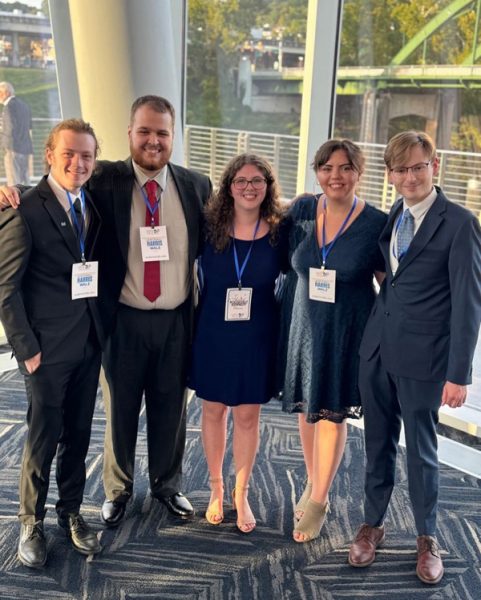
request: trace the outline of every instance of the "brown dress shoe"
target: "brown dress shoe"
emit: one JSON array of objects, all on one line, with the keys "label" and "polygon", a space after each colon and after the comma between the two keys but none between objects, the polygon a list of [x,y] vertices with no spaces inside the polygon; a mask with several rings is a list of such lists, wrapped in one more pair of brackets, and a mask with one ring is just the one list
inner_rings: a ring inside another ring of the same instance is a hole
[{"label": "brown dress shoe", "polygon": [[434,537],[426,535],[417,536],[417,550],[418,554],[416,574],[421,581],[427,584],[437,584],[442,578],[444,573],[444,569],[438,545]]},{"label": "brown dress shoe", "polygon": [[350,548],[348,559],[349,564],[354,567],[365,567],[370,565],[374,562],[376,549],[384,542],[385,536],[384,526],[372,527],[364,523],[359,530]]}]

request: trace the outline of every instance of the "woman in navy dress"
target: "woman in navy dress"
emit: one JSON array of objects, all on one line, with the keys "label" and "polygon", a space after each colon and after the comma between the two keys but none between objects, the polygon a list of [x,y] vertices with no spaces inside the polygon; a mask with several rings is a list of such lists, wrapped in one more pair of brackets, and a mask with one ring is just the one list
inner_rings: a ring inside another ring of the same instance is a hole
[{"label": "woman in navy dress", "polygon": [[364,159],[360,148],[349,140],[330,140],[319,148],[312,164],[323,193],[317,196],[305,195],[296,200],[290,208],[289,258],[291,268],[286,276],[281,312],[280,368],[283,410],[299,413],[299,427],[307,475],[307,484],[295,510],[296,523],[293,535],[296,542],[306,542],[318,536],[329,507],[328,493],[343,455],[347,433],[346,418],[361,418],[361,403],[357,387],[358,373],[358,351],[363,330],[375,298],[373,274],[382,282],[384,265],[377,242],[387,219],[385,214],[356,197],[355,189],[364,168]]},{"label": "woman in navy dress", "polygon": [[286,245],[282,243],[280,227],[282,213],[277,184],[270,164],[258,155],[244,154],[231,159],[222,176],[218,190],[209,201],[206,210],[206,240],[200,261],[203,284],[197,315],[197,322],[189,387],[202,399],[202,439],[210,476],[211,496],[206,513],[207,520],[214,525],[222,523],[224,489],[222,469],[226,445],[227,418],[230,407],[233,419],[233,453],[236,475],[233,502],[237,512],[237,526],[242,533],[250,533],[257,525],[248,501],[248,489],[259,441],[259,421],[261,405],[269,401],[275,390],[275,360],[278,326],[278,309],[274,296],[275,282],[281,269],[282,257],[286,255]]}]

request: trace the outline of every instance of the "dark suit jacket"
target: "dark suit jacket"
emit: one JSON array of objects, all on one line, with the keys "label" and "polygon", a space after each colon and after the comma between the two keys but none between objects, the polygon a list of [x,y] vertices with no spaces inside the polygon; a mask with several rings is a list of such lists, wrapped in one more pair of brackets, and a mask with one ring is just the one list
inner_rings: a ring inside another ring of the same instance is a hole
[{"label": "dark suit jacket", "polygon": [[386,264],[386,276],[366,327],[360,349],[360,355],[368,361],[379,347],[383,368],[395,375],[425,381],[448,381],[463,385],[471,382],[471,364],[477,340],[481,315],[481,234],[479,222],[472,213],[448,200],[439,188],[438,196],[426,215],[395,275],[391,271],[389,259],[389,244],[393,227],[402,209],[402,198],[394,204],[387,224],[381,235],[379,242]]},{"label": "dark suit jacket", "polygon": [[[112,162],[100,160],[97,169],[87,185],[102,217],[103,228],[101,238],[100,262],[103,268],[100,283],[100,308],[103,321],[107,334],[112,327],[120,294],[126,274],[129,242],[132,196],[135,177],[130,157],[125,161]],[[188,258],[189,271],[192,271],[195,258],[198,254],[203,220],[203,207],[211,192],[211,184],[208,177],[176,165],[168,164],[169,169],[178,190],[187,225],[189,245]],[[189,298],[189,303],[192,304],[192,289]]]},{"label": "dark suit jacket", "polygon": [[25,102],[14,96],[3,108],[3,114],[2,143],[3,148],[21,154],[33,154],[33,149],[30,131],[32,129],[31,112],[30,108]]},{"label": "dark suit jacket", "polygon": [[[0,213],[0,317],[8,339],[18,360],[23,361],[42,351],[42,365],[80,359],[89,334],[91,319],[93,319],[99,342],[103,343],[103,335],[95,298],[71,300],[71,280],[72,264],[81,261],[79,246],[67,214],[56,198],[44,177],[36,187],[32,188],[22,196],[22,204],[18,210],[6,209]],[[100,218],[87,193],[86,195],[89,211],[89,224],[86,243],[86,258],[92,259],[93,249],[99,232]]]}]

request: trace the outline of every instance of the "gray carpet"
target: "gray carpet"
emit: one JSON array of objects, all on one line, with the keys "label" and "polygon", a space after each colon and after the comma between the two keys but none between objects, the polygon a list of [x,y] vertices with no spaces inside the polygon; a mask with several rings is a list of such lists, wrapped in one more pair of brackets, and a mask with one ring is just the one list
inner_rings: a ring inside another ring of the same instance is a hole
[{"label": "gray carpet", "polygon": [[[101,480],[102,442],[105,421],[100,398],[97,407],[88,462],[88,480],[83,513],[99,533],[105,550],[90,562],[75,552],[55,523],[55,485],[52,481],[46,525],[49,551],[48,565],[41,571],[28,570],[17,561],[17,484],[25,429],[24,420],[26,405],[21,379],[16,372],[0,376],[0,480],[2,492],[0,502],[0,600],[15,599],[151,600],[156,599],[323,599],[389,598],[393,600],[442,599],[479,600],[481,593],[481,482],[444,466],[441,471],[442,493],[439,517],[439,538],[447,573],[439,586],[425,586],[415,576],[415,532],[408,500],[406,474],[403,460],[399,461],[397,486],[386,522],[387,532],[386,545],[379,553],[377,561],[368,569],[353,569],[346,562],[348,546],[362,518],[363,441],[359,429],[351,427],[344,459],[331,494],[332,510],[319,539],[309,544],[296,544],[291,537],[294,499],[303,487],[303,465],[295,417],[284,416],[274,402],[263,409],[260,451],[251,488],[252,505],[258,520],[258,528],[250,535],[242,535],[235,529],[235,513],[228,509],[224,523],[217,527],[208,525],[203,516],[209,494],[199,432],[200,412],[197,400],[190,403],[184,490],[198,510],[198,516],[191,522],[178,522],[148,493],[146,472],[147,456],[144,421],[139,434],[135,495],[128,507],[126,519],[119,529],[103,531],[97,513],[103,500]],[[231,456],[229,452],[225,470],[228,491],[233,485]]]}]

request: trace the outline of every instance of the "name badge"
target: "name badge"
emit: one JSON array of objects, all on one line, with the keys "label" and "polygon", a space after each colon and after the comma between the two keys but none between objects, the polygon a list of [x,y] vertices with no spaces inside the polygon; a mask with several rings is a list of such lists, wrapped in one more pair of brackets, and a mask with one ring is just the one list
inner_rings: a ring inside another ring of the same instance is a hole
[{"label": "name badge", "polygon": [[322,302],[335,303],[335,294],[336,274],[336,270],[309,268],[309,299]]},{"label": "name badge", "polygon": [[72,277],[71,282],[72,298],[73,300],[83,298],[98,296],[98,261],[93,262],[78,263],[72,264]]},{"label": "name badge", "polygon": [[228,288],[226,293],[225,316],[225,321],[245,321],[250,320],[250,316],[252,295],[253,288],[244,288],[240,289],[236,288]]},{"label": "name badge", "polygon": [[140,236],[142,256],[143,262],[160,261],[165,261],[169,260],[169,254],[167,236],[166,225],[151,227],[148,226],[140,228]]}]

